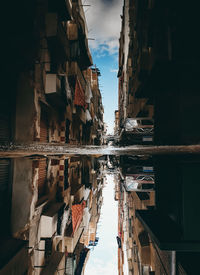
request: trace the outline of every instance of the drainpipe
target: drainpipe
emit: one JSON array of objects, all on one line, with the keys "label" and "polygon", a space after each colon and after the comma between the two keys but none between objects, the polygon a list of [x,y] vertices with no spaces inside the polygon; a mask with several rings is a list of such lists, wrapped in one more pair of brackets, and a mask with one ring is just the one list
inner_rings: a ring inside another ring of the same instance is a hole
[{"label": "drainpipe", "polygon": [[171,275],[176,275],[176,251],[171,251]]}]

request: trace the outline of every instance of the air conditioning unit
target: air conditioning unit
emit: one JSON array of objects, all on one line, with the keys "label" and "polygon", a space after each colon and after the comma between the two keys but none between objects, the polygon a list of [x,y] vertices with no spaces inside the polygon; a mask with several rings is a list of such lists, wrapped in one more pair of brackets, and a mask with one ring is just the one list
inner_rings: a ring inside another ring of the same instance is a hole
[{"label": "air conditioning unit", "polygon": [[41,238],[51,238],[56,231],[57,229],[57,218],[58,220],[57,212],[55,215],[51,215],[47,214],[47,215],[45,214],[41,216],[40,224],[41,228]]},{"label": "air conditioning unit", "polygon": [[57,230],[58,214],[59,209],[63,206],[63,203],[54,203],[41,215],[40,224],[40,228],[41,238],[51,238]]},{"label": "air conditioning unit", "polygon": [[67,35],[69,40],[77,40],[78,38],[78,27],[76,23],[72,21],[68,21],[67,24]]},{"label": "air conditioning unit", "polygon": [[45,94],[47,94],[60,93],[61,91],[61,82],[57,75],[57,74],[48,73],[46,74],[45,89]]}]

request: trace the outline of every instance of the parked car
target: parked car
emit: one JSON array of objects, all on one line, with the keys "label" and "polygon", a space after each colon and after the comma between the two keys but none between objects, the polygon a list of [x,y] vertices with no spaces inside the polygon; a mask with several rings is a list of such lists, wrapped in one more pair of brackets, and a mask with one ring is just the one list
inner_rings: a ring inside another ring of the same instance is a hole
[{"label": "parked car", "polygon": [[145,144],[152,144],[153,142],[154,128],[154,122],[152,118],[126,118],[125,122],[120,135],[120,139],[119,144],[123,146],[126,145]]},{"label": "parked car", "polygon": [[129,192],[134,192],[132,191],[139,192],[147,192],[154,191],[154,174],[131,174],[133,175],[127,174],[124,179],[124,186],[126,191]]}]

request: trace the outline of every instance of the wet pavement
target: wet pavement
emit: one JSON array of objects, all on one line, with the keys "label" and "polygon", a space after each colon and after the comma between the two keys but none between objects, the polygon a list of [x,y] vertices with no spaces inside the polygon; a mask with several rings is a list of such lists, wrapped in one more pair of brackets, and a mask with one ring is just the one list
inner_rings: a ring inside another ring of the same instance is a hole
[{"label": "wet pavement", "polygon": [[173,145],[157,146],[147,145],[145,146],[137,145],[121,147],[109,146],[73,146],[61,144],[48,144],[42,143],[33,144],[13,144],[0,146],[0,158],[26,157],[31,156],[52,156],[50,155],[59,156],[90,155],[90,156],[113,155],[152,155],[169,154],[167,155],[174,154],[200,154],[200,145]]}]

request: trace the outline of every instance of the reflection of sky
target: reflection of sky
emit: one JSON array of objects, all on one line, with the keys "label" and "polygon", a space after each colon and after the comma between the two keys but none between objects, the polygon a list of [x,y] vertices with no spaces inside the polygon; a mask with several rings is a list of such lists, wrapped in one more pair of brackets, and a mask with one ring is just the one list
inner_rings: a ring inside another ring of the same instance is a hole
[{"label": "reflection of sky", "polygon": [[101,214],[100,221],[98,225],[97,233],[97,237],[99,237],[99,242],[95,248],[91,251],[90,255],[85,271],[85,275],[118,275],[118,264],[117,253],[118,249],[116,240],[118,224],[118,210],[117,203],[114,199],[114,185],[113,176],[107,174],[107,184],[103,190],[103,205],[101,210]]}]

